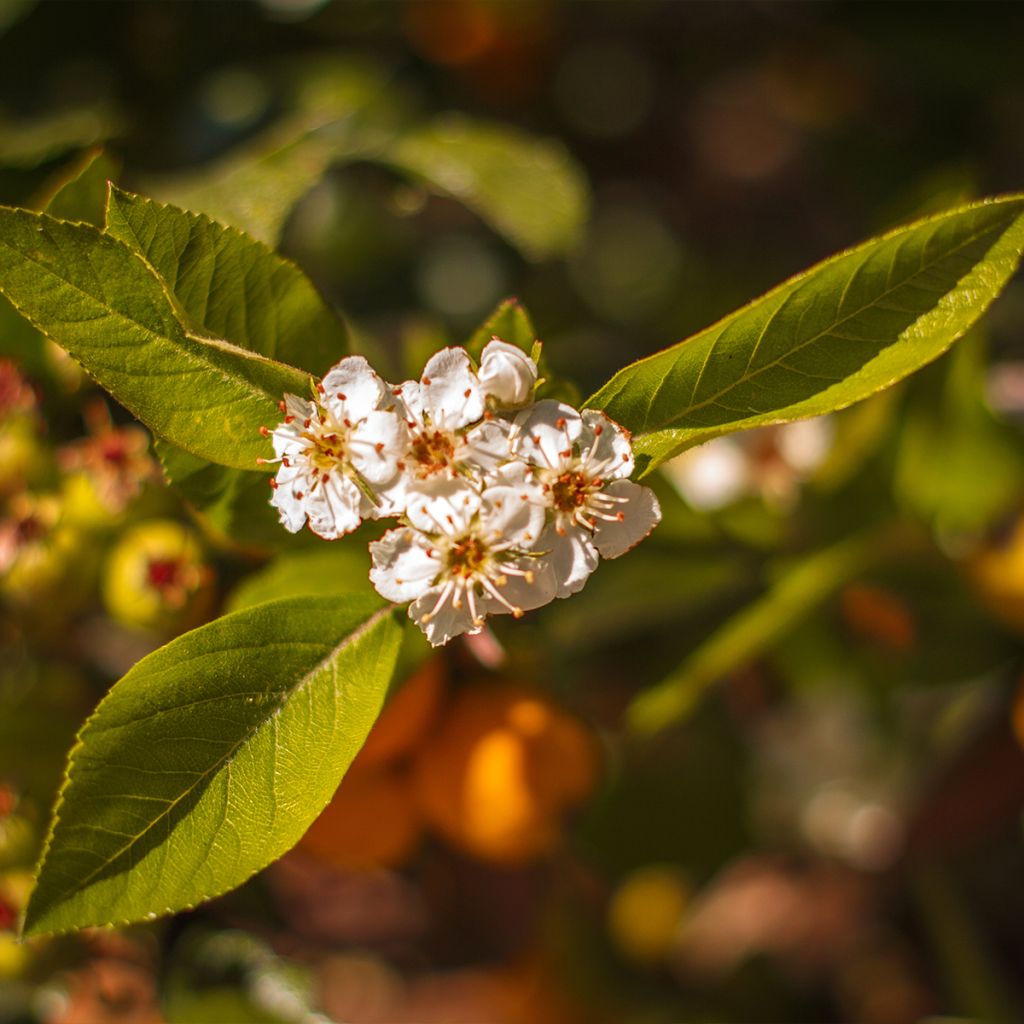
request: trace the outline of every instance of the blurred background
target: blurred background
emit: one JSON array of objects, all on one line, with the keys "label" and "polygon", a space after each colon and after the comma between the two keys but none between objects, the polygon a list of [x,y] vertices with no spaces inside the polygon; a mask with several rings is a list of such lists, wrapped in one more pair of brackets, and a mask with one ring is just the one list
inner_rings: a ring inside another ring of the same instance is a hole
[{"label": "blurred background", "polygon": [[[737,435],[684,454],[655,477],[665,522],[631,557],[604,565],[579,596],[430,656],[411,635],[392,699],[334,801],[295,851],[232,895],[154,925],[19,944],[13,937],[73,733],[107,688],[148,650],[220,613],[286,594],[366,587],[365,536],[332,545],[283,533],[257,490],[178,464],[0,299],[0,1021],[57,1024],[124,1022],[560,1022],[1024,1020],[1024,701],[1019,688],[1024,638],[1024,283],[1017,279],[970,338],[909,382],[832,418]],[[500,0],[64,3],[0,0],[0,202],[100,222],[106,180],[239,226],[296,260],[345,319],[353,342],[391,380],[415,375],[437,346],[462,343],[510,296],[528,310],[556,387],[585,398],[625,363],[677,341],[819,259],[909,219],[1024,184],[1024,10],[1017,5]],[[673,694],[668,713],[644,714],[646,692]]]}]

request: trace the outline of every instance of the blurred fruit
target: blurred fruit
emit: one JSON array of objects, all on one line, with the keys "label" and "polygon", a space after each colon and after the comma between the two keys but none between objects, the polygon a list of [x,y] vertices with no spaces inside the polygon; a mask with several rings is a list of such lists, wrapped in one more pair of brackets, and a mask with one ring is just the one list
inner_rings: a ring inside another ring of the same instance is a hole
[{"label": "blurred fruit", "polygon": [[583,725],[531,691],[513,686],[468,688],[455,699],[438,728],[424,744],[414,764],[414,784],[417,803],[426,820],[452,844],[477,857],[498,863],[519,864],[551,853],[559,843],[562,813],[585,798],[593,786],[597,770],[595,742]]},{"label": "blurred fruit", "polygon": [[339,868],[360,869],[397,866],[411,854],[419,838],[420,828],[408,780],[404,773],[349,770],[332,800],[299,842],[300,849]]},{"label": "blurred fruit", "polygon": [[435,720],[444,693],[447,663],[443,656],[435,656],[423,663],[389,698],[353,764],[353,769],[378,768],[397,760],[410,752]]},{"label": "blurred fruit", "polygon": [[37,495],[25,492],[14,495],[8,503],[7,514],[0,522],[0,588],[5,596],[19,606],[31,608],[47,618],[72,611],[90,593],[95,565],[95,551],[85,542],[82,533],[64,522],[62,502],[52,494]]},{"label": "blurred fruit", "polygon": [[121,624],[168,633],[181,632],[202,622],[211,609],[213,601],[212,570],[203,560],[202,549],[194,534],[180,523],[169,520],[150,520],[127,531],[110,554],[104,573],[103,596],[108,612]]},{"label": "blurred fruit", "polygon": [[840,600],[843,618],[853,631],[867,640],[894,651],[906,651],[913,647],[917,637],[917,630],[914,618],[907,604],[891,591],[865,583],[853,583],[843,589]]},{"label": "blurred fruit", "polygon": [[644,965],[653,965],[663,961],[671,949],[688,904],[690,887],[682,873],[672,865],[649,865],[633,872],[618,886],[611,899],[608,909],[608,929],[614,943],[629,959]]},{"label": "blurred fruit", "polygon": [[1015,632],[1024,633],[1024,515],[1016,519],[1008,529],[975,550],[967,560],[966,569],[971,580],[985,605],[998,620]]}]

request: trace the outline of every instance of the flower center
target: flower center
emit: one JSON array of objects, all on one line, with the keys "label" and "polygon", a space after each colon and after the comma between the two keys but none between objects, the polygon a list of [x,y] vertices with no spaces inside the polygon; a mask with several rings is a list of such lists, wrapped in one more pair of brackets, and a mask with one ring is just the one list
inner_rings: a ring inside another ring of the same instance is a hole
[{"label": "flower center", "polygon": [[455,461],[455,444],[450,434],[437,430],[424,430],[413,437],[411,451],[412,458],[417,463],[416,471],[419,478],[425,478],[448,469]]},{"label": "flower center", "polygon": [[469,579],[480,573],[486,566],[489,555],[486,545],[476,536],[471,536],[455,542],[449,547],[446,556],[447,570],[453,576]]},{"label": "flower center", "polygon": [[584,473],[567,471],[559,475],[549,484],[553,508],[560,513],[571,514],[584,507],[590,492],[596,486],[600,487],[600,481],[591,481]]}]

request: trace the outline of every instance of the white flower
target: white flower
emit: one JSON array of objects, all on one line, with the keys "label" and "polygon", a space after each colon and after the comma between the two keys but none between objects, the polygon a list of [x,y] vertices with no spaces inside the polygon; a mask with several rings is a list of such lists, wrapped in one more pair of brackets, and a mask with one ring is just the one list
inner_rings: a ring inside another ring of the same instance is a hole
[{"label": "white flower", "polygon": [[397,602],[411,601],[409,616],[423,631],[435,647],[462,633],[480,631],[487,614],[512,614],[517,617],[554,599],[556,586],[551,568],[544,558],[533,552],[543,528],[545,513],[525,483],[502,482],[478,491],[466,480],[450,480],[437,483],[431,497],[409,507],[409,516],[414,525],[390,531],[369,546],[373,562],[369,578],[384,598]]},{"label": "white flower", "polygon": [[550,523],[538,546],[549,554],[558,583],[559,598],[578,592],[599,561],[598,555],[611,559],[625,553],[648,535],[661,519],[660,507],[652,491],[627,479],[634,467],[629,434],[604,414],[587,409],[581,414],[568,405],[548,400],[537,403],[517,418],[512,439],[513,448],[534,470],[544,506],[550,512]]},{"label": "white flower", "polygon": [[503,341],[496,337],[482,350],[478,377],[485,394],[494,398],[501,407],[516,407],[524,405],[532,398],[538,375],[537,363],[516,346]]},{"label": "white flower", "polygon": [[354,530],[362,519],[392,513],[386,499],[372,499],[374,488],[384,490],[397,475],[410,441],[405,422],[394,412],[392,394],[362,356],[349,356],[332,368],[318,387],[319,396],[313,402],[288,393],[280,406],[286,417],[273,431],[263,430],[273,441],[275,454],[281,466],[272,482],[275,491],[271,500],[287,530],[300,531],[307,520],[313,532],[332,540]]},{"label": "white flower", "polygon": [[464,348],[447,348],[436,354],[428,362],[420,381],[408,381],[392,390],[399,412],[404,417],[410,440],[408,450],[399,467],[402,472],[380,494],[398,514],[421,493],[429,493],[437,481],[467,478],[482,487],[487,475],[510,457],[508,434],[512,424],[485,411],[485,393]]}]

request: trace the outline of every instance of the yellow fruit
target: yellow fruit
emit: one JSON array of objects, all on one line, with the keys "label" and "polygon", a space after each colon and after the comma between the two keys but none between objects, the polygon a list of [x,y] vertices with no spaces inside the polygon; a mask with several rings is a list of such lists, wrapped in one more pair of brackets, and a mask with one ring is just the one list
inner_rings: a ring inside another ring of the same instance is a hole
[{"label": "yellow fruit", "polygon": [[608,908],[608,929],[614,943],[630,959],[643,965],[654,965],[663,960],[670,951],[687,906],[690,889],[678,868],[666,865],[650,865],[633,872],[619,886],[613,895]]},{"label": "yellow fruit", "polygon": [[103,578],[103,598],[109,614],[124,625],[170,633],[180,632],[199,624],[211,610],[213,600],[212,571],[204,562],[199,542],[191,530],[173,520],[151,520],[142,523],[125,533],[109,556]]},{"label": "yellow fruit", "polygon": [[413,768],[416,801],[426,821],[452,844],[481,859],[510,864],[526,862],[553,852],[560,839],[562,814],[589,794],[596,776],[596,745],[583,725],[529,690],[511,686],[487,687],[465,689],[450,706],[440,725],[422,746]]}]

